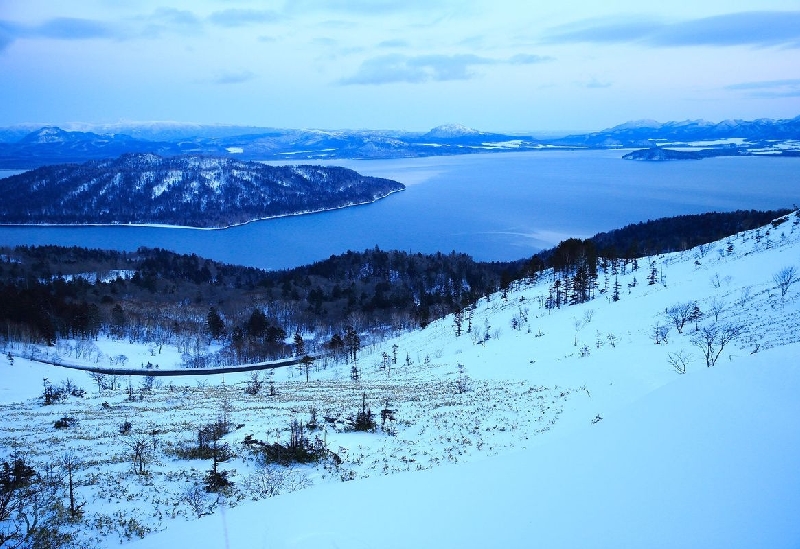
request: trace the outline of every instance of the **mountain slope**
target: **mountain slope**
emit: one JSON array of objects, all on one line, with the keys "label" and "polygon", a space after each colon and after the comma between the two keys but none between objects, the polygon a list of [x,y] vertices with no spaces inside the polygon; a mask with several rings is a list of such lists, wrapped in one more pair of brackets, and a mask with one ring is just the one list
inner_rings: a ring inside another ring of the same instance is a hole
[{"label": "mountain slope", "polygon": [[80,165],[60,165],[41,168],[4,179],[0,183],[4,197],[0,210],[0,222],[22,224],[79,224],[106,223],[163,224],[202,227],[222,227],[270,217],[315,211],[371,202],[405,188],[402,184],[384,179],[363,176],[346,168],[309,166],[275,167],[258,163],[200,156],[162,157],[151,154],[130,154],[111,160],[93,161]]},{"label": "mountain slope", "polygon": [[[412,423],[385,442],[352,439],[328,433],[329,444],[346,446],[368,465],[376,444],[387,444],[393,456],[404,456],[402,440],[418,462],[441,444],[451,452],[448,462],[461,463],[418,472],[319,487],[227,510],[140,541],[132,547],[157,547],[188,540],[197,547],[375,547],[637,547],[746,548],[761,544],[788,549],[800,542],[800,526],[795,519],[800,508],[800,366],[800,284],[793,284],[783,297],[772,276],[787,265],[798,267],[800,218],[794,214],[774,224],[684,252],[650,258],[664,275],[661,282],[648,286],[642,272],[628,270],[617,277],[625,291],[617,303],[605,295],[589,303],[548,312],[536,307],[547,288],[547,280],[483,300],[474,313],[473,333],[455,337],[452,316],[424,330],[389,340],[363,358],[363,387],[374,392],[385,373],[365,365],[393,345],[433,359],[431,367],[418,358],[415,366],[393,374],[416,379],[416,388],[441,378],[458,379],[457,363],[463,365],[478,395],[451,393],[451,405],[431,405],[424,420],[400,400],[392,400],[399,414]],[[695,340],[696,326],[667,330],[667,341],[653,342],[654,326],[670,324],[665,308],[694,299],[704,313],[697,328],[737,324],[743,332],[712,367],[707,367]],[[561,391],[564,401],[544,393],[546,406],[557,410],[544,429],[530,426],[542,411],[523,403],[522,394],[548,387]],[[670,356],[688,355],[687,375],[677,375],[668,364]],[[479,387],[491,381],[498,383],[494,399]],[[485,408],[472,403],[473,398],[493,400]],[[380,467],[380,452],[372,467]]]},{"label": "mountain slope", "polygon": [[[12,440],[38,464],[62,455],[65,448],[92,459],[76,477],[87,520],[67,525],[86,546],[109,547],[158,530],[130,547],[259,547],[684,547],[695,548],[796,547],[800,537],[800,401],[800,330],[800,217],[796,211],[761,227],[687,250],[600,266],[596,298],[579,305],[546,308],[555,277],[550,271],[482,299],[459,318],[452,314],[420,330],[396,334],[365,331],[357,360],[320,357],[308,374],[282,368],[260,378],[269,389],[248,393],[253,381],[245,374],[171,378],[168,386],[100,388],[83,372],[48,366],[31,359],[92,364],[119,364],[122,356],[133,365],[152,362],[171,368],[186,350],[186,341],[157,344],[104,337],[91,341],[65,341],[52,348],[10,343],[0,355],[0,390],[26,383],[33,391],[10,391],[1,406],[0,440]],[[203,488],[212,460],[181,459],[176,451],[196,444],[199,427],[223,414],[237,427],[219,441],[234,454],[218,465],[234,484],[223,494],[208,494]],[[288,466],[265,462],[246,440],[286,441],[299,423],[336,455],[319,462]],[[91,390],[52,406],[14,399],[40,393],[43,376],[55,384],[68,377]],[[127,444],[138,436],[155,449],[144,475],[132,474]],[[348,421],[365,405],[382,421],[373,432],[353,432]],[[723,345],[714,338],[708,359],[703,336],[734,326],[737,336]],[[668,310],[688,302],[700,312],[677,324]],[[66,429],[54,429],[54,422],[69,414],[79,421]],[[118,430],[125,415],[134,419],[132,437]],[[780,274],[793,270],[793,281],[783,285]]]},{"label": "mountain slope", "polygon": [[479,462],[322,487],[250,504],[189,523],[177,523],[165,532],[132,544],[130,548],[143,549],[189,544],[193,547],[266,548],[373,547],[398,548],[417,547],[596,548],[623,547],[729,549],[762,546],[790,549],[800,540],[800,523],[794,519],[800,506],[800,419],[800,406],[795,396],[800,389],[800,373],[793,363],[800,349],[796,346],[743,360],[738,364],[676,380],[621,411],[549,445]]}]

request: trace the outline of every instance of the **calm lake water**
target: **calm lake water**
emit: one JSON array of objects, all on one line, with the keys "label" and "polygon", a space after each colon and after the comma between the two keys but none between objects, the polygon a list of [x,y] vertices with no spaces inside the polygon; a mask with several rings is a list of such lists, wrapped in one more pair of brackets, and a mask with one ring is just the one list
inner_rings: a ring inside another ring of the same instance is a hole
[{"label": "calm lake water", "polygon": [[[319,260],[346,251],[376,247],[417,252],[465,252],[480,260],[509,260],[527,257],[568,237],[585,237],[632,223],[665,216],[740,209],[772,209],[800,204],[800,158],[725,157],[676,162],[637,162],[620,160],[625,151],[546,151],[385,160],[339,160],[329,163],[349,167],[363,174],[391,178],[406,184],[408,189],[372,204],[322,213],[269,220],[223,230],[203,230],[136,227],[0,227],[0,245],[72,245],[133,251],[141,246],[158,247],[233,263],[273,269],[287,268]],[[20,172],[0,172],[0,178]]]}]

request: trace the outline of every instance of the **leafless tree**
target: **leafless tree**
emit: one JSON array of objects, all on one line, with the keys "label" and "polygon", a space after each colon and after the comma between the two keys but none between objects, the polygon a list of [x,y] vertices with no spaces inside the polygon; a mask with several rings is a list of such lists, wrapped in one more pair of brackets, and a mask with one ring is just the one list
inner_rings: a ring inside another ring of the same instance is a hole
[{"label": "leafless tree", "polygon": [[797,282],[800,278],[795,267],[793,266],[788,266],[773,275],[773,280],[781,292],[781,298],[783,299],[792,285]]},{"label": "leafless tree", "polygon": [[37,470],[28,464],[20,454],[15,453],[9,460],[0,463],[0,548],[23,549],[31,547],[42,547],[55,548],[63,546],[68,540],[68,535],[61,531],[62,521],[58,514],[62,484],[61,478],[52,464],[37,465]]},{"label": "leafless tree", "polygon": [[141,475],[146,474],[146,465],[150,458],[150,444],[148,440],[145,436],[135,436],[128,444],[130,450],[130,454],[133,464],[135,473]]},{"label": "leafless tree", "polygon": [[723,312],[727,305],[725,301],[721,298],[717,296],[713,296],[709,302],[708,307],[708,312],[714,316],[714,322],[718,322],[719,315]]},{"label": "leafless tree", "polygon": [[653,328],[652,336],[655,344],[667,344],[668,340],[669,330],[670,330],[669,326],[664,324],[656,323]]},{"label": "leafless tree", "polygon": [[64,454],[61,460],[61,465],[66,474],[69,502],[69,508],[70,518],[74,520],[80,517],[84,503],[80,504],[76,503],[74,488],[74,473],[81,467],[81,462],[77,456],[71,452]]},{"label": "leafless tree", "polygon": [[707,367],[711,367],[715,365],[717,360],[726,346],[737,338],[741,333],[741,327],[730,324],[722,325],[715,323],[702,328],[692,336],[692,343],[701,350],[706,360]]},{"label": "leafless tree", "polygon": [[691,362],[692,358],[691,354],[684,349],[682,349],[675,353],[669,353],[667,359],[669,363],[677,373],[681,374],[685,374],[687,365]]},{"label": "leafless tree", "polygon": [[687,322],[691,320],[696,307],[696,301],[689,301],[684,303],[678,303],[667,308],[665,312],[670,321],[674,324],[679,334],[682,333],[683,328]]}]

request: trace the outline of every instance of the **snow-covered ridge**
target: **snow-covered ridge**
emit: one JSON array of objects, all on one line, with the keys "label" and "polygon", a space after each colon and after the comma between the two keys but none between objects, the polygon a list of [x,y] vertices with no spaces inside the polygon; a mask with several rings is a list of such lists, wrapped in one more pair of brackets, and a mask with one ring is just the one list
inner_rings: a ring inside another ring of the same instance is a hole
[{"label": "snow-covered ridge", "polygon": [[372,202],[405,188],[401,183],[379,178],[366,177],[346,168],[313,166],[275,167],[261,163],[195,155],[168,157],[147,153],[125,155],[115,160],[92,161],[79,166],[70,165],[46,167],[7,178],[4,182],[5,199],[0,205],[0,223],[29,224],[147,224],[187,226],[206,228],[225,227],[266,218],[318,211]]}]

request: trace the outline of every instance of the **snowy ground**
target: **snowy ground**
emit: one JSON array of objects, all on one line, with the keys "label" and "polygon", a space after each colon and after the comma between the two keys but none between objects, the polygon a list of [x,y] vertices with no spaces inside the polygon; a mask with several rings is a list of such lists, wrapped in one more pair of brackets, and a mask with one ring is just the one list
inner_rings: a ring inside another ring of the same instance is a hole
[{"label": "snowy ground", "polygon": [[[0,448],[16,445],[38,462],[71,450],[82,458],[79,495],[86,504],[81,536],[90,547],[110,546],[148,534],[130,547],[394,547],[797,547],[800,542],[800,368],[800,283],[791,285],[783,297],[772,276],[790,265],[800,272],[800,218],[794,215],[784,222],[681,253],[641,259],[638,271],[619,274],[620,301],[610,300],[615,277],[609,275],[608,290],[589,303],[548,311],[541,306],[550,281],[516,287],[506,295],[481,300],[472,318],[472,331],[456,336],[452,317],[364,349],[358,359],[361,378],[353,382],[348,364],[331,364],[312,373],[309,383],[296,369],[278,370],[267,376],[260,395],[245,394],[248,375],[164,378],[147,392],[136,379],[119,379],[117,389],[100,391],[87,374],[15,357],[13,366],[0,354]],[[309,434],[320,437],[343,461],[292,467],[260,466],[242,442],[246,434],[268,442],[287,440],[290,420],[310,420],[313,407],[323,427]],[[211,461],[176,459],[175,448],[193,443],[199,427],[225,414],[238,428],[224,438],[237,456],[221,465],[235,483],[232,495],[220,499],[197,491]],[[125,354],[133,366],[158,358],[161,368],[179,360],[178,351],[100,340],[93,354],[70,360],[90,363]],[[714,368],[709,368],[692,337],[715,321],[744,327],[738,339],[724,348]],[[347,432],[344,419],[357,412],[363,394],[374,413],[388,405],[396,417],[374,433]],[[694,299],[705,317],[655,340],[656,326],[671,326],[665,308]],[[49,407],[38,402],[43,376],[56,383],[68,377],[88,392]],[[144,476],[133,474],[129,448],[134,437],[148,437],[155,449]],[[669,363],[682,352],[688,372],[680,376]],[[65,416],[77,418],[76,426],[55,430],[54,421]],[[647,285],[651,259],[657,266],[658,284]],[[396,347],[397,363],[385,370],[383,352],[392,359]],[[130,420],[133,432],[122,436],[118,426]]]}]

